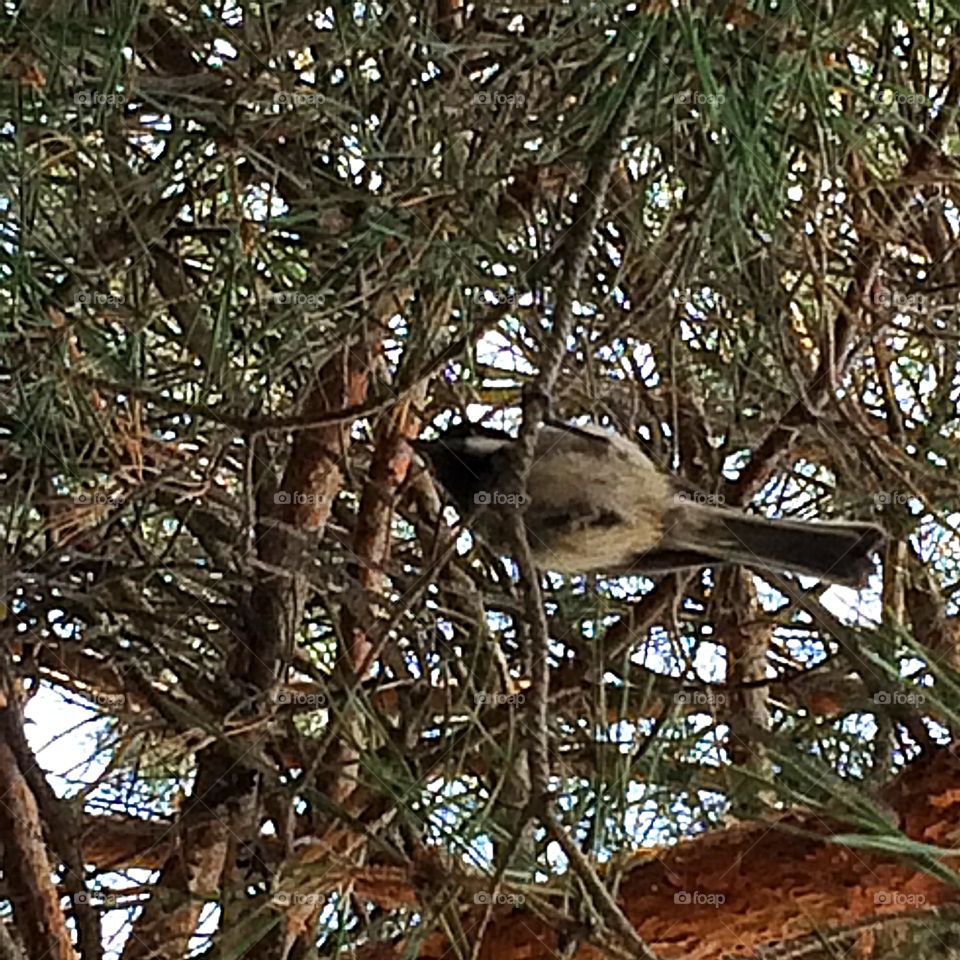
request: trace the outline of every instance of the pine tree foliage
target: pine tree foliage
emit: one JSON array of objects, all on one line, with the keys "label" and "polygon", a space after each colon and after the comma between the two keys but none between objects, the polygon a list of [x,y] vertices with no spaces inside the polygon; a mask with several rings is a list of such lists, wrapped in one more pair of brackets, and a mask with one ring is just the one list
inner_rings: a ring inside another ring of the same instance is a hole
[{"label": "pine tree foliage", "polygon": [[[767,956],[743,936],[736,951],[674,942],[670,931],[695,897],[733,898],[747,881],[732,868],[721,888],[692,892],[677,880],[675,914],[642,931],[622,894],[633,870],[662,848],[743,822],[830,830],[851,856],[895,858],[947,892],[958,884],[941,836],[914,836],[894,799],[913,765],[945,755],[960,722],[957,518],[960,514],[959,8],[952,2],[693,2],[361,3],[8,0],[0,33],[0,486],[3,795],[20,798],[0,819],[10,949],[22,955],[180,957],[501,956],[523,923],[543,923],[557,955],[589,946],[609,956]],[[523,394],[567,322],[551,415],[627,434],[697,497],[778,517],[876,520],[891,539],[862,592],[725,568],[651,579],[543,576],[551,696],[543,726],[529,608],[517,571],[449,510],[407,442],[466,418],[517,427]],[[876,892],[834,939],[812,924],[766,937],[778,956],[841,956],[854,921],[906,903],[871,866]],[[946,955],[956,949],[940,916],[918,920],[907,941],[884,928],[869,941],[875,955]],[[538,797],[527,766],[538,737],[548,742],[549,795]],[[53,772],[44,741],[67,743],[70,762]]]}]

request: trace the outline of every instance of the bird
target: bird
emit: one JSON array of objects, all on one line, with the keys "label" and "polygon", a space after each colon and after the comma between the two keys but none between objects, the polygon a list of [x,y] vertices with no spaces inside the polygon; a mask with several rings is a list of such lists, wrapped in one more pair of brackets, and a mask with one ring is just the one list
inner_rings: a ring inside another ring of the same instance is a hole
[{"label": "bird", "polygon": [[[533,560],[539,568],[569,575],[655,575],[733,563],[774,572],[792,572],[834,584],[860,586],[873,568],[872,556],[885,542],[886,532],[874,523],[772,519],[711,502],[712,498],[685,491],[671,475],[657,468],[639,446],[622,435],[595,425],[541,424],[526,485],[526,502],[520,505]],[[507,431],[468,421],[444,430],[437,438],[416,440],[414,447],[461,515],[476,515],[476,528],[491,545],[509,553],[511,544],[507,511],[517,506],[503,487],[517,440]]]}]

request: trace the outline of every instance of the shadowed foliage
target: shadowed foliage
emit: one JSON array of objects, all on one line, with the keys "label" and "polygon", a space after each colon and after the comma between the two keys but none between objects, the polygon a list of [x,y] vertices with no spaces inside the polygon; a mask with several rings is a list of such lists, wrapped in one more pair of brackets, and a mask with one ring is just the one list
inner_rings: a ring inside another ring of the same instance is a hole
[{"label": "shadowed foliage", "polygon": [[[780,957],[956,956],[954,845],[960,814],[952,742],[959,723],[958,378],[960,10],[954,3],[878,2],[355,3],[9,0],[0,32],[0,952],[4,958],[312,958]],[[891,536],[862,592],[727,567],[648,579],[543,575],[542,596],[446,505],[410,442],[468,418],[511,429],[547,403],[553,418],[612,427],[635,442],[697,500],[775,516],[880,522]]]}]

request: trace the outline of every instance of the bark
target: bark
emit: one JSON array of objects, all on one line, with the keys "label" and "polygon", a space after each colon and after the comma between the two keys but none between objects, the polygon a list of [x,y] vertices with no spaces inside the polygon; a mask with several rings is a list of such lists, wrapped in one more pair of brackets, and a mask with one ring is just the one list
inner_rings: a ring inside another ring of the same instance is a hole
[{"label": "bark", "polygon": [[[833,841],[851,830],[811,813],[794,812],[777,821],[746,824],[680,844],[653,860],[640,854],[620,885],[619,904],[641,937],[662,960],[722,960],[729,957],[751,957],[763,948],[884,917],[909,916],[918,910],[960,904],[958,887],[920,871],[915,864],[890,854],[853,849]],[[960,761],[949,749],[942,749],[905,770],[884,794],[902,831],[913,840],[952,849],[960,820]],[[532,908],[536,888],[521,889],[531,907],[499,908],[475,957],[479,960],[553,960],[570,933],[552,919],[537,916]],[[438,960],[471,948],[470,933],[484,911],[472,906],[460,918],[465,941],[455,945],[444,933],[434,933],[423,942],[417,955],[425,960]],[[586,944],[568,955],[579,960],[600,960],[604,953]],[[364,956],[384,960],[404,956],[402,944],[388,950],[379,947]]]},{"label": "bark", "polygon": [[75,960],[75,954],[56,887],[51,879],[53,867],[47,854],[37,802],[19,767],[14,752],[6,741],[0,743],[0,836],[3,840],[3,871],[13,908],[17,929],[30,956],[58,960]]}]

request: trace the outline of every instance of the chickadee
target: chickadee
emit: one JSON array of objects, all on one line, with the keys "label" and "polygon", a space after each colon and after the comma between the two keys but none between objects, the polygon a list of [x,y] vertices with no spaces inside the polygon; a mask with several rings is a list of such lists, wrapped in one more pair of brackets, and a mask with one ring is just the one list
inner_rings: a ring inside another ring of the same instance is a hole
[{"label": "chickadee", "polygon": [[[682,490],[635,445],[623,437],[595,427],[543,426],[539,431],[535,455],[528,478],[524,520],[533,557],[539,567],[563,573],[656,574],[733,562],[776,571],[791,571],[834,583],[858,585],[871,567],[871,555],[885,539],[885,532],[874,524],[773,520],[703,503]],[[415,444],[462,515],[482,506],[478,527],[493,545],[510,549],[504,521],[506,496],[497,486],[515,439],[505,432],[471,423],[452,428],[435,441],[419,441]]]}]

